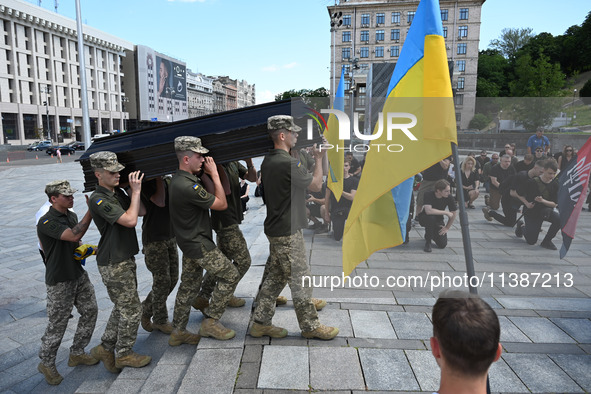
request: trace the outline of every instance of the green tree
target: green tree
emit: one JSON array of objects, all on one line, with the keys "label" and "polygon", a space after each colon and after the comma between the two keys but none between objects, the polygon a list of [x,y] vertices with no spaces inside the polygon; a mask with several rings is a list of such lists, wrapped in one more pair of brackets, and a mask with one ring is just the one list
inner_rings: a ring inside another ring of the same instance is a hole
[{"label": "green tree", "polygon": [[477,96],[478,97],[494,97],[507,96],[509,92],[507,75],[510,67],[508,60],[504,58],[498,50],[487,49],[480,52],[478,60]]},{"label": "green tree", "polygon": [[507,59],[512,60],[516,58],[518,50],[528,43],[533,35],[533,28],[506,28],[501,31],[500,37],[491,41],[489,46],[497,50]]},{"label": "green tree", "polygon": [[479,113],[477,113],[470,122],[469,124],[469,128],[474,129],[482,130],[483,129],[490,123],[490,119],[487,115]]},{"label": "green tree", "polygon": [[275,101],[279,101],[291,98],[298,97],[306,98],[319,97],[329,97],[328,90],[323,87],[312,90],[310,89],[291,90],[275,95]]},{"label": "green tree", "polygon": [[588,105],[591,104],[591,80],[588,80],[582,88],[579,93],[580,97],[584,104]]}]

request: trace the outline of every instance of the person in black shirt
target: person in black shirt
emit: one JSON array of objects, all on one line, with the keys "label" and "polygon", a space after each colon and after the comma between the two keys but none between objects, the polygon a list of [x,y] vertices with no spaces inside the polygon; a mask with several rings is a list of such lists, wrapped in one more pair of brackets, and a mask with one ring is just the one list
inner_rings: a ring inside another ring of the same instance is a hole
[{"label": "person in black shirt", "polygon": [[343,235],[344,228],[346,219],[347,219],[359,182],[357,178],[349,174],[350,163],[344,161],[344,167],[343,190],[341,197],[338,202],[331,190],[327,188],[325,200],[326,204],[325,215],[325,222],[327,223],[332,222],[333,234],[335,240],[340,241]]},{"label": "person in black shirt", "polygon": [[461,166],[462,187],[463,189],[464,199],[466,207],[469,208],[474,209],[473,202],[478,198],[479,194],[479,176],[476,169],[475,170],[476,161],[473,157],[469,156],[464,161]]},{"label": "person in black shirt", "polygon": [[521,222],[518,222],[515,232],[517,237],[525,236],[525,239],[528,244],[533,245],[537,242],[543,221],[547,221],[551,223],[546,235],[540,245],[547,249],[554,250],[558,249],[551,241],[560,229],[560,218],[558,212],[554,211],[558,204],[558,182],[555,178],[557,171],[557,163],[553,160],[547,160],[544,165],[544,170],[541,176],[529,181],[525,188],[519,191],[525,193],[526,205],[526,209],[524,212],[525,226],[523,227]]},{"label": "person in black shirt", "polygon": [[[499,163],[492,168],[490,174],[490,197],[487,204],[491,209],[495,210],[499,208],[502,194],[499,188],[502,182],[510,176],[515,174],[515,168],[511,166],[511,155],[504,155],[501,159]],[[483,207],[483,213],[485,210]]]},{"label": "person in black shirt", "polygon": [[534,156],[531,154],[526,154],[523,160],[519,161],[515,166],[516,172],[518,173],[524,171],[528,172],[527,171],[531,170],[534,166]]},{"label": "person in black shirt", "polygon": [[[455,200],[450,194],[451,190],[449,182],[443,179],[436,182],[434,186],[434,190],[426,193],[423,207],[423,211],[419,215],[419,222],[425,229],[425,243],[424,252],[431,252],[431,241],[435,242],[437,246],[441,249],[445,248],[447,244],[447,234],[457,215],[457,208]],[[444,223],[444,215],[449,218],[446,225]],[[449,211],[445,210],[448,207]]]},{"label": "person in black shirt", "polygon": [[350,163],[350,175],[352,175],[356,176],[360,174],[361,170],[361,166],[358,160],[354,157],[352,152],[347,152],[345,155],[345,161]]},{"label": "person in black shirt", "polygon": [[419,215],[421,213],[423,204],[423,197],[427,191],[432,191],[435,183],[441,179],[446,179],[448,175],[448,170],[450,166],[451,162],[450,158],[448,157],[433,165],[422,172],[422,178],[417,195],[416,207],[416,211]]},{"label": "person in black shirt", "polygon": [[480,156],[479,156],[475,158],[478,164],[479,171],[479,175],[482,175],[482,170],[484,169],[484,165],[491,160],[487,155],[487,151],[486,150],[482,150],[480,153]]}]

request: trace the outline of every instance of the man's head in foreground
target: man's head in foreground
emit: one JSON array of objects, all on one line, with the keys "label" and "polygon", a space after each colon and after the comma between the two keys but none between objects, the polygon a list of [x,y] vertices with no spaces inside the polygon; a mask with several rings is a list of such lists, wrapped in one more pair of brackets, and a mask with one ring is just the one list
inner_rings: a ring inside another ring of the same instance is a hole
[{"label": "man's head in foreground", "polygon": [[433,335],[430,341],[432,353],[441,369],[441,380],[439,393],[453,392],[459,387],[467,388],[471,386],[474,392],[480,392],[483,387],[486,392],[486,378],[490,365],[499,359],[502,349],[499,342],[500,336],[500,324],[496,314],[489,305],[477,296],[461,291],[446,291],[441,294],[432,311]]}]

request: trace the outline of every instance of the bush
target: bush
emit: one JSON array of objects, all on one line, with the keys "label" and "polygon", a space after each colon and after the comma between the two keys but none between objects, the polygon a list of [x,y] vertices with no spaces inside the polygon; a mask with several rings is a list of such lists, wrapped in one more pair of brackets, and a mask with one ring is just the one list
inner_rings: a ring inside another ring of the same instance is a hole
[{"label": "bush", "polygon": [[487,115],[483,114],[475,114],[472,120],[471,120],[469,124],[469,128],[474,129],[482,130],[483,129],[489,124],[491,120]]},{"label": "bush", "polygon": [[580,91],[579,95],[582,100],[584,104],[588,105],[591,104],[591,79],[589,80],[588,80]]}]

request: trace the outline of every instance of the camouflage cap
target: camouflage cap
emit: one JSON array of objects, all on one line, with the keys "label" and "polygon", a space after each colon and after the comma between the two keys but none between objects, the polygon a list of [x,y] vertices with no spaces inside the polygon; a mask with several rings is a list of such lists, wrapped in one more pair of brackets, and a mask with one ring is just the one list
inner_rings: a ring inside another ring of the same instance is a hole
[{"label": "camouflage cap", "polygon": [[114,152],[106,151],[102,151],[91,154],[90,157],[91,167],[97,169],[103,169],[112,172],[118,172],[124,169],[126,167],[121,164],[117,161],[117,156]]},{"label": "camouflage cap", "polygon": [[74,194],[77,190],[72,188],[70,184],[67,180],[56,180],[47,184],[45,188],[45,192],[48,196],[50,195],[61,194],[66,196],[70,196]]},{"label": "camouflage cap", "polygon": [[180,136],[175,138],[174,143],[175,151],[179,152],[188,151],[192,151],[197,153],[204,154],[208,153],[209,151],[208,149],[202,146],[201,139],[196,137],[190,136]]},{"label": "camouflage cap", "polygon": [[282,130],[282,129],[290,131],[297,132],[301,131],[301,127],[295,124],[292,116],[286,115],[276,115],[268,118],[267,124],[268,128],[268,131],[278,130]]}]

